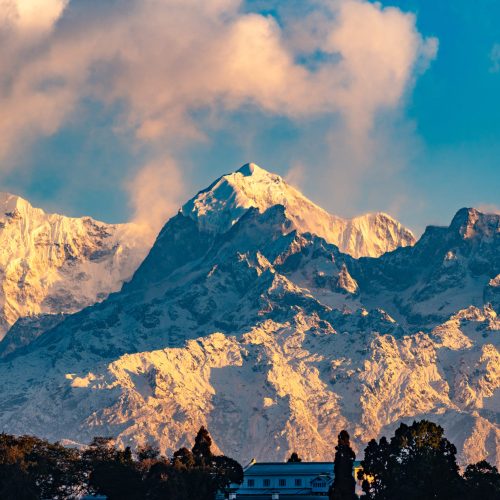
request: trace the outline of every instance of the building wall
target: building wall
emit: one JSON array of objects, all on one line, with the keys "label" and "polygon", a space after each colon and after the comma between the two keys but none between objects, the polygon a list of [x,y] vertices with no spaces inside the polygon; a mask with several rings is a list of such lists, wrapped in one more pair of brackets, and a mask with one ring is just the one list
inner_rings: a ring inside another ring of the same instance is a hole
[{"label": "building wall", "polygon": [[[263,495],[270,498],[271,493],[276,492],[282,495],[308,495],[321,494],[326,495],[333,481],[334,473],[334,466],[332,462],[271,463],[254,463],[244,470],[244,481],[241,485],[234,488],[238,496],[256,496]],[[356,479],[359,463],[355,461],[353,473]],[[356,481],[357,490],[360,490],[360,483]]]},{"label": "building wall", "polygon": [[256,464],[252,465],[245,470],[245,475],[243,484],[237,489],[237,493],[246,495],[276,492],[283,494],[313,493],[326,493],[328,490],[333,480],[333,463],[271,463],[267,464]]}]

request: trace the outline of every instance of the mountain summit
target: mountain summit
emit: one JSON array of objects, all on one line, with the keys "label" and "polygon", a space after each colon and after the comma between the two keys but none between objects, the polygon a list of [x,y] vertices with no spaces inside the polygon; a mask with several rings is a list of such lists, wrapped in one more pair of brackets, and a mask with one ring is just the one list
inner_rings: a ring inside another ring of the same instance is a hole
[{"label": "mountain summit", "polygon": [[[185,439],[203,424],[208,427],[219,450],[244,462],[252,458],[282,460],[296,449],[307,459],[331,460],[332,444],[341,429],[349,428],[358,454],[369,439],[392,432],[401,421],[425,418],[442,424],[449,439],[457,445],[462,463],[473,463],[485,458],[499,465],[500,430],[498,415],[500,324],[500,216],[461,209],[449,227],[429,227],[415,245],[395,249],[378,257],[357,258],[342,252],[324,236],[333,219],[285,183],[281,178],[249,164],[235,173],[224,176],[191,200],[165,224],[148,256],[123,288],[98,303],[70,316],[21,348],[12,349],[0,363],[0,429],[17,434],[32,433],[55,440],[68,439],[85,444],[98,435],[115,436],[121,446],[157,443],[164,454],[190,444]],[[16,335],[23,337],[22,324],[16,324]]]},{"label": "mountain summit", "polygon": [[220,233],[226,232],[250,207],[257,208],[261,213],[274,205],[283,205],[286,209],[287,215],[297,230],[314,234],[339,247],[341,251],[354,257],[369,256],[375,257],[399,247],[412,245],[416,242],[413,234],[390,216],[383,213],[371,213],[350,219],[346,219],[330,214],[312,202],[279,176],[269,172],[253,163],[248,163],[235,172],[222,176],[206,189],[200,192],[182,207],[181,213],[195,220],[202,230]]}]

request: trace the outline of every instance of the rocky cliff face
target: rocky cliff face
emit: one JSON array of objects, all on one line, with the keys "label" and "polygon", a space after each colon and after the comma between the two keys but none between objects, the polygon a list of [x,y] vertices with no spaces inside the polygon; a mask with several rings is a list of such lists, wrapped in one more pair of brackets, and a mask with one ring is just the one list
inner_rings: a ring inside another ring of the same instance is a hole
[{"label": "rocky cliff face", "polygon": [[[468,209],[460,210],[448,228],[429,228],[414,246],[399,249],[376,258],[353,258],[327,239],[297,222],[316,220],[302,200],[299,208],[285,200],[270,187],[266,204],[239,209],[241,189],[225,191],[230,203],[212,194],[220,180],[192,200],[165,225],[147,258],[123,289],[102,302],[70,316],[21,349],[12,350],[0,365],[0,427],[9,432],[31,432],[51,438],[88,442],[94,435],[115,435],[122,444],[157,442],[166,453],[183,445],[201,424],[208,426],[219,449],[241,460],[283,459],[294,449],[308,459],[331,459],[337,433],[347,427],[359,452],[371,437],[390,432],[402,421],[425,417],[441,423],[459,449],[463,463],[486,458],[497,465],[500,461],[500,328],[497,297],[500,247],[500,217]],[[245,185],[255,169],[232,174]],[[263,192],[259,192],[245,191],[247,199],[257,199]]]},{"label": "rocky cliff face", "polygon": [[110,293],[119,289],[122,283],[131,276],[146,254],[149,247],[134,236],[135,228],[131,225],[115,225],[107,224],[88,218],[70,218],[55,214],[47,214],[40,209],[32,207],[25,199],[5,193],[0,194],[0,340],[17,319],[46,314],[72,313],[103,299]]}]

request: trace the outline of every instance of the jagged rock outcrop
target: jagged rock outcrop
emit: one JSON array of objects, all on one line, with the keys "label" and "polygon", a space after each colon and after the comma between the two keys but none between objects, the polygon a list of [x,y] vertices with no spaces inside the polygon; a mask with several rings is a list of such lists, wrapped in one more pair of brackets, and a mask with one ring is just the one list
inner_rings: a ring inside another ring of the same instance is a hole
[{"label": "jagged rock outcrop", "polygon": [[[209,194],[220,181],[187,205],[165,225],[149,255],[123,289],[100,303],[68,317],[21,349],[11,351],[0,364],[0,428],[12,433],[32,432],[49,438],[88,442],[94,435],[114,435],[122,445],[156,441],[165,453],[184,445],[200,425],[207,425],[218,448],[244,462],[250,459],[284,459],[294,449],[308,459],[332,459],[332,444],[341,428],[348,428],[358,453],[371,437],[392,432],[402,419],[428,418],[444,425],[447,437],[458,446],[462,463],[487,459],[493,463],[500,463],[500,385],[499,364],[500,326],[497,303],[491,299],[500,270],[499,216],[483,214],[468,208],[459,212],[448,228],[428,228],[417,244],[373,258],[355,258],[299,223],[295,202],[290,204],[278,194],[266,193],[270,206],[251,205],[239,211],[240,190],[226,189],[229,202]],[[257,171],[248,168],[237,175],[251,178]],[[307,210],[301,218],[308,221]]]}]

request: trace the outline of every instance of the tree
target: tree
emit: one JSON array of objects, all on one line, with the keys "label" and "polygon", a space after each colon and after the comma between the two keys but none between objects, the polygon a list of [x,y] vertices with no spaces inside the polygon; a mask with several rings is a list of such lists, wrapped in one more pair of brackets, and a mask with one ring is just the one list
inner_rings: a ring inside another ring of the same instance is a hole
[{"label": "tree", "polygon": [[243,479],[243,468],[233,459],[223,456],[214,456],[211,452],[211,439],[206,429],[200,429],[194,447],[200,463],[196,463],[192,452],[186,447],[174,452],[172,462],[160,455],[158,450],[150,445],[140,448],[135,459],[130,446],[122,450],[116,448],[112,438],[96,437],[84,452],[64,447],[57,443],[53,444],[35,437],[0,434],[0,500],[39,500],[46,497],[55,500],[66,500],[77,498],[86,493],[106,495],[109,500],[213,500],[216,491],[226,489],[230,483],[240,483]]},{"label": "tree", "polygon": [[144,498],[144,494],[142,480],[142,475],[136,464],[133,460],[131,451],[129,447],[124,450],[117,450],[113,445],[113,441],[108,438],[95,438],[84,454],[84,464],[88,471],[88,484],[90,492],[100,494],[106,495],[109,500],[138,500]]},{"label": "tree", "polygon": [[456,461],[456,448],[444,436],[443,428],[429,421],[423,420],[410,425],[401,424],[388,445],[386,438],[382,438],[378,444],[372,439],[365,451],[365,458],[361,463],[362,471],[359,478],[363,480],[363,488],[366,498],[381,500],[403,499],[408,500],[435,499],[452,500],[462,497],[463,489],[463,481],[458,472],[458,467]]},{"label": "tree", "polygon": [[290,463],[297,463],[302,462],[302,460],[298,455],[296,452],[293,452],[289,458],[287,462]]},{"label": "tree", "polygon": [[[232,483],[241,483],[243,479],[243,469],[237,461],[225,456],[217,456],[212,453],[211,448],[212,440],[206,428],[201,427],[195,439],[194,445],[191,451],[186,448],[181,448],[173,454],[172,461],[173,466],[166,484],[158,486],[162,492],[163,498],[172,498],[176,500],[191,499],[212,500],[217,490],[225,490]],[[169,475],[168,471],[164,470],[162,474]]]},{"label": "tree", "polygon": [[358,479],[362,481],[362,489],[367,499],[379,499],[384,500],[388,498],[386,492],[389,479],[389,465],[390,447],[387,439],[383,436],[378,443],[373,438],[368,444],[365,450],[364,459],[361,463],[362,468],[358,473]]},{"label": "tree", "polygon": [[77,450],[66,448],[58,444],[52,444],[44,440],[31,436],[13,436],[5,434],[0,434],[0,498],[4,499],[13,498],[25,499],[34,498],[52,498],[57,499],[68,498],[79,493],[82,489],[85,477],[80,470],[80,455]]},{"label": "tree", "polygon": [[25,470],[18,464],[2,464],[0,467],[0,498],[7,500],[38,500],[39,497],[35,482],[33,480]]},{"label": "tree", "polygon": [[218,490],[224,490],[232,483],[242,484],[244,475],[242,466],[235,460],[229,457],[223,456],[213,456],[211,464],[211,469],[215,476]]},{"label": "tree", "polygon": [[212,454],[211,449],[212,440],[208,431],[203,425],[199,430],[195,439],[195,443],[192,449],[192,452],[196,465],[200,466],[209,464],[212,458]]},{"label": "tree", "polygon": [[496,467],[483,460],[475,464],[468,465],[465,471],[464,476],[466,484],[466,498],[469,500],[496,500],[500,498],[500,475]]},{"label": "tree", "polygon": [[160,451],[157,447],[147,444],[138,448],[137,453],[138,461],[143,462],[149,460],[157,460],[160,455]]},{"label": "tree", "polygon": [[338,443],[336,447],[334,466],[334,481],[329,493],[330,500],[353,500],[357,498],[355,492],[355,480],[353,476],[353,467],[355,458],[355,454],[350,445],[350,438],[347,431],[342,430],[338,436]]},{"label": "tree", "polygon": [[173,454],[173,458],[172,462],[175,468],[180,469],[185,468],[189,469],[195,466],[195,461],[192,453],[188,448],[183,447],[178,450]]}]

